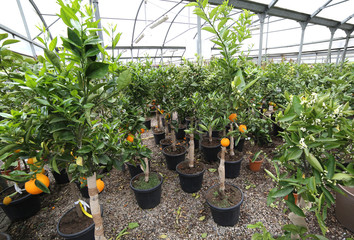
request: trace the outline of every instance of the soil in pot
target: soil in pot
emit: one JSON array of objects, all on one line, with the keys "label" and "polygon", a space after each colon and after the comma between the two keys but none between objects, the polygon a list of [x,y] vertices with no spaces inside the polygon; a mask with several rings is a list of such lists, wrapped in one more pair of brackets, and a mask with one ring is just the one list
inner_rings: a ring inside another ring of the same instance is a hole
[{"label": "soil in pot", "polygon": [[221,149],[220,139],[218,138],[212,138],[212,142],[209,142],[208,138],[203,138],[201,144],[203,152],[204,158],[207,162],[212,162],[217,161],[217,155],[218,153]]},{"label": "soil in pot", "polygon": [[173,150],[172,146],[165,147],[162,151],[162,152],[165,157],[167,165],[167,168],[170,170],[175,170],[177,164],[185,160],[186,148],[183,146],[177,145],[176,147],[176,151],[173,151]]},{"label": "soil in pot", "polygon": [[203,180],[203,175],[205,171],[205,165],[202,163],[194,163],[194,167],[190,168],[187,161],[186,161],[179,163],[176,167],[176,171],[177,171],[179,175],[180,183],[182,190],[188,193],[193,193],[198,191],[201,189]]},{"label": "soil in pot", "polygon": [[228,208],[234,206],[239,203],[242,199],[242,195],[241,191],[231,185],[225,184],[225,194],[223,197],[220,193],[218,188],[214,188],[213,191],[208,191],[206,197],[211,204],[220,208]]},{"label": "soil in pot", "polygon": [[[34,195],[28,194],[26,191],[21,194],[16,194],[16,195],[12,197],[12,202],[8,205],[4,205],[1,200],[0,206],[4,211],[7,216],[9,217],[12,222],[26,219],[36,214],[40,209],[40,199],[39,195]],[[9,195],[10,194],[15,192],[15,190],[13,186],[11,186],[6,189],[0,193],[0,199],[4,199],[4,197]],[[20,189],[24,189],[24,184],[19,184]]]},{"label": "soil in pot", "polygon": [[82,231],[86,229],[93,224],[94,224],[93,220],[85,215],[82,216],[84,217],[79,218],[74,208],[62,217],[59,223],[59,228],[61,233],[68,235],[77,233]]},{"label": "soil in pot", "polygon": [[[235,178],[239,176],[241,167],[241,163],[243,159],[243,154],[239,152],[238,153],[236,150],[235,155],[231,156],[229,152],[226,152],[225,155],[225,177],[228,178]],[[219,152],[218,154],[218,158],[220,161],[220,156],[221,152]]]},{"label": "soil in pot", "polygon": [[162,149],[166,147],[171,145],[172,144],[172,140],[169,138],[165,138],[160,140],[160,145]]},{"label": "soil in pot", "polygon": [[143,175],[143,174],[138,177],[133,181],[132,182],[132,186],[137,189],[141,190],[145,190],[153,188],[159,184],[160,183],[160,179],[158,175],[155,173],[151,173],[149,177],[149,181],[147,182],[145,182],[145,175]]}]

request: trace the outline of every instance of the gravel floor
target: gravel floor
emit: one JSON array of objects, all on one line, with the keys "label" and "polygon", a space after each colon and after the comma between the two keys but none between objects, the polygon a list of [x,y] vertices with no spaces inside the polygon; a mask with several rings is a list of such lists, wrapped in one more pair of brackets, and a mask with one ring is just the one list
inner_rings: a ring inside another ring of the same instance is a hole
[{"label": "gravel floor", "polygon": [[[218,182],[217,172],[205,171],[202,189],[196,194],[188,194],[181,190],[177,173],[173,171],[167,170],[164,159],[159,148],[155,145],[151,130],[143,134],[144,142],[153,150],[152,171],[160,172],[164,177],[161,203],[152,210],[143,210],[138,207],[133,193],[129,186],[130,177],[128,172],[113,170],[103,179],[105,183],[105,189],[99,197],[104,209],[104,226],[107,239],[115,239],[119,232],[125,228],[132,222],[137,222],[140,226],[127,232],[129,233],[120,239],[203,239],[206,234],[206,239],[250,239],[255,230],[247,229],[247,225],[261,221],[272,234],[281,234],[281,226],[290,223],[287,216],[288,212],[284,213],[285,205],[281,200],[271,207],[266,205],[267,192],[275,185],[263,170],[265,168],[272,170],[271,164],[267,162],[263,164],[261,172],[253,173],[247,167],[248,163],[243,160],[240,175],[237,179],[227,179],[227,181],[240,187],[244,194],[244,201],[241,207],[240,220],[234,227],[221,227],[215,224],[205,200],[204,194],[207,189]],[[61,215],[67,210],[73,206],[74,199],[70,197],[69,185],[56,185],[52,179],[50,188],[52,194],[43,196],[41,211],[26,221],[13,223],[7,231],[15,240],[40,239],[61,239],[56,232],[56,225]],[[330,229],[327,235],[328,239],[345,239],[349,237],[354,237],[354,234],[342,227],[335,217],[334,212],[334,206],[328,212],[327,225]],[[321,233],[314,216],[310,215],[307,219],[311,233]],[[207,169],[218,167],[217,162],[213,164],[206,164]],[[264,150],[270,153],[275,147]],[[245,150],[251,146],[246,141]],[[196,157],[200,159],[200,154]]]}]

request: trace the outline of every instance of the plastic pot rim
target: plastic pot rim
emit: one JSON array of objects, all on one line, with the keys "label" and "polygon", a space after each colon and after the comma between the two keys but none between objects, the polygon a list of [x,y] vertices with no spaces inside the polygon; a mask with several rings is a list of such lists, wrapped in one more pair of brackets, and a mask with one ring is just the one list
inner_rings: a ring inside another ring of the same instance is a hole
[{"label": "plastic pot rim", "polygon": [[[32,195],[30,194],[26,191],[24,191],[24,195],[21,195],[21,198],[19,198],[15,200],[11,201],[12,202],[8,205],[3,204],[1,200],[0,205],[1,206],[5,206],[16,205],[24,200],[26,200],[26,199],[31,197],[32,196],[37,196],[40,194]],[[4,189],[4,190],[0,192],[0,194],[8,189],[13,188],[15,192],[14,186],[11,186]]]},{"label": "plastic pot rim", "polygon": [[191,178],[202,175],[202,173],[203,175],[206,169],[205,164],[204,164],[200,162],[199,164],[202,164],[203,168],[204,169],[200,172],[195,173],[193,174],[189,174],[183,173],[180,171],[179,171],[178,167],[179,165],[184,163],[187,162],[188,164],[188,161],[183,161],[179,163],[176,166],[176,171],[178,174],[183,176],[184,177]]},{"label": "plastic pot rim", "polygon": [[144,175],[144,173],[142,173],[138,174],[131,178],[130,182],[130,186],[133,191],[137,191],[143,193],[147,193],[152,192],[154,191],[162,185],[163,181],[163,177],[158,173],[154,172],[149,172],[151,173],[149,174],[154,173],[158,175],[160,179],[160,183],[154,187],[149,189],[140,189],[133,187],[132,182],[141,175]]},{"label": "plastic pot rim", "polygon": [[[231,210],[235,208],[240,206],[243,203],[244,199],[244,195],[241,189],[235,185],[230,183],[226,183],[225,181],[225,185],[230,185],[238,189],[241,193],[241,198],[240,202],[235,205],[232,206],[227,208],[222,208],[214,205],[209,202],[208,198],[206,198],[206,200],[209,206],[214,208],[215,209],[223,211]],[[207,190],[206,194],[207,196],[207,193],[216,187],[217,187],[221,184],[216,184],[214,185]]]},{"label": "plastic pot rim", "polygon": [[168,146],[163,148],[162,152],[165,156],[174,157],[182,156],[182,155],[186,154],[187,150],[185,146],[180,146],[178,147],[182,147],[184,148],[184,152],[176,155],[172,154],[168,154],[165,150],[166,148],[172,146],[170,145]]},{"label": "plastic pot rim", "polygon": [[[239,160],[235,161],[226,161],[225,159],[225,163],[231,163],[232,165],[232,163],[236,164],[240,162],[243,162],[241,161],[245,158],[244,157],[243,155]],[[220,156],[219,156],[221,152],[220,151],[217,155],[217,156],[220,161]]]},{"label": "plastic pot rim", "polygon": [[[203,145],[203,138],[201,141],[201,145],[202,147],[211,149],[212,148],[217,148],[221,146],[221,145],[220,141],[219,144],[215,146],[207,146]],[[213,141],[215,139],[221,140],[221,138],[212,137]]]}]

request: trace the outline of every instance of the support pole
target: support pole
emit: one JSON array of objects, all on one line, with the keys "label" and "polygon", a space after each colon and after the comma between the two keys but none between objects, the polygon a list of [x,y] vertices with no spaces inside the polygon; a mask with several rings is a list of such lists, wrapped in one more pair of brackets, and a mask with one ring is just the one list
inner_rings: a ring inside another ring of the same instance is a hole
[{"label": "support pole", "polygon": [[353,31],[354,30],[349,31],[347,30],[345,31],[347,35],[346,38],[346,40],[343,52],[341,62],[342,64],[342,66],[345,60],[347,50],[350,37],[350,35]]},{"label": "support pole", "polygon": [[266,14],[264,13],[260,13],[262,14],[257,14],[259,18],[260,22],[260,36],[259,45],[258,62],[258,66],[260,66],[262,62],[262,52],[263,36],[263,32],[264,22]]},{"label": "support pole", "polygon": [[268,16],[267,27],[266,40],[265,53],[265,57],[267,61],[267,56],[268,42],[269,28],[269,22],[270,16]]},{"label": "support pole", "polygon": [[201,19],[198,15],[197,20],[197,29],[198,33],[197,44],[197,53],[201,61],[202,57],[202,48],[201,33]]},{"label": "support pole", "polygon": [[327,57],[327,63],[331,63],[331,52],[333,39],[335,32],[338,29],[336,28],[329,28],[330,32],[331,32],[331,36],[329,44],[328,52]]},{"label": "support pole", "polygon": [[[19,9],[23,23],[25,28],[26,34],[28,39],[31,40],[31,37],[27,22],[23,10],[20,0],[17,0],[18,9]],[[33,43],[29,42],[31,49],[33,57],[36,58],[36,53],[34,48]]]},{"label": "support pole", "polygon": [[302,29],[300,44],[299,48],[299,52],[297,62],[299,65],[301,62],[301,58],[303,45],[304,39],[305,30],[308,23],[309,22],[299,22]]}]

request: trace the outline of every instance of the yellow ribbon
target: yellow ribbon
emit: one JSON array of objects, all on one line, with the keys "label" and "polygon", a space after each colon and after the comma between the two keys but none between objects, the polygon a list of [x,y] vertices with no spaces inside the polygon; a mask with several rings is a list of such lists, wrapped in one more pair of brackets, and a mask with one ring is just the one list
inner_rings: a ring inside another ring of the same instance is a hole
[{"label": "yellow ribbon", "polygon": [[82,211],[87,217],[92,218],[92,215],[87,212],[84,208],[81,202],[79,200],[79,204],[80,206]]}]

